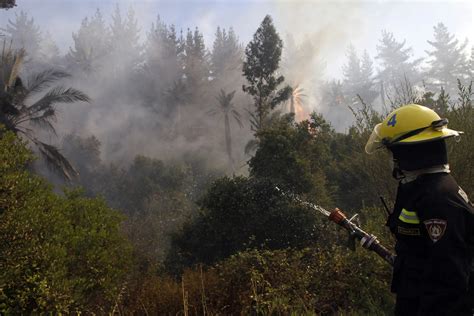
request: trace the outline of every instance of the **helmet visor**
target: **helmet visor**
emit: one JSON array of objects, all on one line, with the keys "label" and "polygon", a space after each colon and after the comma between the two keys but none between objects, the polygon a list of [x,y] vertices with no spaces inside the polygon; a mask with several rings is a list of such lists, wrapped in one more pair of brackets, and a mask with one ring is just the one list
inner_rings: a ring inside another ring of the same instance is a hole
[{"label": "helmet visor", "polygon": [[366,153],[371,154],[372,154],[377,150],[383,147],[382,140],[380,136],[380,131],[382,124],[380,123],[375,126],[373,131],[370,136],[366,144],[365,149]]}]

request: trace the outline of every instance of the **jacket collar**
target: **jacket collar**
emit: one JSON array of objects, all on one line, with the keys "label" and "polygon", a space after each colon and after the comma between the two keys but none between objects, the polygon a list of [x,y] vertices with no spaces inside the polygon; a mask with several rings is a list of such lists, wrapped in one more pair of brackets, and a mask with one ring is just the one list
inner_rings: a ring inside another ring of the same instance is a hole
[{"label": "jacket collar", "polygon": [[433,166],[433,167],[416,170],[410,171],[408,171],[402,170],[404,177],[405,178],[401,179],[401,183],[404,184],[411,182],[415,180],[421,175],[427,174],[442,173],[450,173],[450,168],[449,164],[445,164],[443,165]]}]

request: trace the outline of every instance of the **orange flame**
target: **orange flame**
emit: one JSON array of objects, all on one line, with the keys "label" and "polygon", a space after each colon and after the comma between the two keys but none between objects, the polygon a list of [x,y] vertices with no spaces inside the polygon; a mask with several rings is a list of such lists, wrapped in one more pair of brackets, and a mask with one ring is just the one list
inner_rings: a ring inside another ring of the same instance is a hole
[{"label": "orange flame", "polygon": [[303,92],[303,89],[298,86],[300,85],[296,85],[290,98],[290,113],[294,113],[295,115],[295,120],[298,122],[305,120],[307,118],[309,114],[307,110],[303,107],[304,101],[303,103],[303,98],[307,96],[301,92]]}]

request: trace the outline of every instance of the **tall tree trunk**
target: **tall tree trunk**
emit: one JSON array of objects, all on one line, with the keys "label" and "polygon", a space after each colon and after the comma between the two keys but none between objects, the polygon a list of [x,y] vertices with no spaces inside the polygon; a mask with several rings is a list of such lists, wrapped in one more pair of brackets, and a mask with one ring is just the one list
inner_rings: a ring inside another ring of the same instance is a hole
[{"label": "tall tree trunk", "polygon": [[176,113],[172,129],[172,133],[176,134],[174,135],[176,136],[181,134],[181,105],[179,101],[176,105]]},{"label": "tall tree trunk", "polygon": [[384,108],[384,110],[386,109],[385,92],[385,90],[383,81],[381,81],[380,84],[380,93],[382,101],[382,104]]},{"label": "tall tree trunk", "polygon": [[231,135],[229,118],[227,112],[225,115],[225,133],[226,149],[229,161],[229,162],[232,172],[234,172],[234,162],[232,156],[232,148]]},{"label": "tall tree trunk", "polygon": [[291,94],[290,101],[290,113],[295,114],[294,96],[292,95]]}]

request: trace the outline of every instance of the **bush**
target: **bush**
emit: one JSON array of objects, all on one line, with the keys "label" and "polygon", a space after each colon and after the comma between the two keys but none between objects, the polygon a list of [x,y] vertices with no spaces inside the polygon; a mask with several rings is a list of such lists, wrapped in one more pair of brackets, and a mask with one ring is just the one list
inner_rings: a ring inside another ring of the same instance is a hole
[{"label": "bush", "polygon": [[[342,244],[347,240],[347,234],[333,224],[324,230],[334,238],[327,241],[329,244],[298,249],[290,248],[276,250],[254,249],[241,251],[211,266],[198,265],[184,270],[179,279],[173,279],[165,274],[148,276],[139,281],[132,287],[122,311],[128,313],[177,314],[187,311],[192,314],[218,314],[235,315],[260,314],[289,315],[320,314],[381,315],[392,314],[394,298],[389,289],[391,270],[387,263],[373,253],[360,248],[352,252]],[[391,236],[383,226],[385,215],[374,209],[363,211],[361,216],[366,222],[364,229],[378,236],[384,245],[390,248],[394,244]]]},{"label": "bush", "polygon": [[306,315],[323,314],[386,315],[393,310],[394,296],[389,292],[390,273],[391,269],[387,264],[373,254],[360,249],[355,254],[341,246],[334,246],[329,249],[309,248],[298,250],[289,249],[281,250],[252,250],[239,253],[209,268],[198,267],[184,270],[179,281],[165,276],[157,276],[147,279],[140,287],[134,288],[126,305],[122,307],[123,311],[129,313],[168,314],[178,314],[186,311],[198,315],[207,314],[246,315],[250,314],[267,315]]},{"label": "bush", "polygon": [[45,182],[29,173],[25,167],[33,158],[23,143],[10,132],[0,134],[0,309],[1,313],[40,312],[71,312],[75,311],[102,312],[111,309],[121,290],[130,260],[130,247],[120,232],[122,218],[116,211],[109,209],[101,199],[85,199],[79,191],[68,192],[65,197],[57,196]]},{"label": "bush", "polygon": [[197,217],[174,236],[172,244],[174,251],[169,254],[167,262],[168,267],[173,270],[198,263],[211,264],[246,249],[280,249],[290,247],[302,248],[314,243],[318,238],[319,232],[315,228],[320,221],[313,211],[291,202],[278,192],[271,181],[267,179],[253,179],[238,177],[233,179],[223,178],[215,182],[200,202],[201,212]]}]

